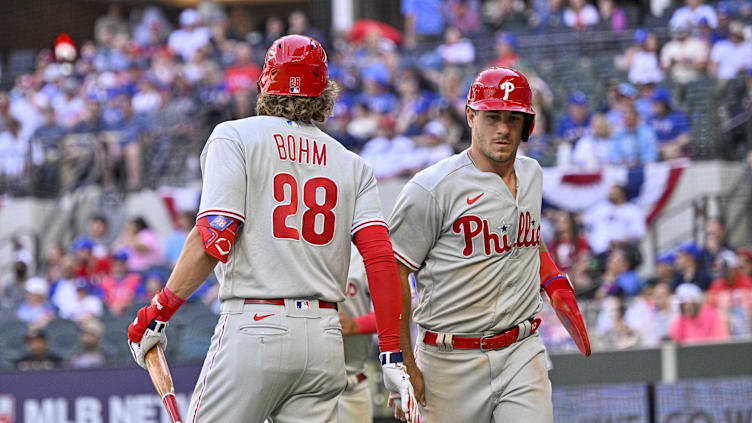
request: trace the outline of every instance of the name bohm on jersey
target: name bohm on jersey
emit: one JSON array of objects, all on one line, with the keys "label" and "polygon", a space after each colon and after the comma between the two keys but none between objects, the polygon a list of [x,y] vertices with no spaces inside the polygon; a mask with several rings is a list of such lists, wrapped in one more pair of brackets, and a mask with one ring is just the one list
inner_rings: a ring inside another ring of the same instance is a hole
[{"label": "name bohm on jersey", "polygon": [[278,156],[280,160],[301,164],[327,167],[326,147],[326,143],[321,143],[316,140],[301,136],[297,137],[291,134],[283,135],[278,133],[273,135],[274,141],[277,147]]},{"label": "name bohm on jersey", "polygon": [[511,226],[503,223],[491,230],[491,225],[488,220],[474,215],[465,215],[457,219],[452,226],[452,231],[464,237],[463,255],[467,257],[472,255],[474,251],[474,240],[482,236],[485,256],[490,256],[494,254],[503,254],[515,248],[537,247],[540,243],[540,224],[531,218],[530,211],[519,213],[516,237],[515,241],[509,241],[512,235]]}]

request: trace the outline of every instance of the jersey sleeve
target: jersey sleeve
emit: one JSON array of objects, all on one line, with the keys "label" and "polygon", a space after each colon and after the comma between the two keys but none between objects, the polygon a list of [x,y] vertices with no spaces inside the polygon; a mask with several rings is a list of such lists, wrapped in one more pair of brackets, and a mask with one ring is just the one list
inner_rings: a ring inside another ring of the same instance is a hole
[{"label": "jersey sleeve", "polygon": [[396,258],[413,271],[419,270],[425,260],[426,256],[437,240],[441,230],[442,222],[441,213],[434,197],[431,193],[420,185],[412,181],[407,183],[401,192],[396,202],[389,224],[391,241]]},{"label": "jersey sleeve", "polygon": [[[231,138],[227,131],[220,131],[218,126],[207,143],[201,155],[201,166],[203,178],[203,183],[199,211],[197,219],[210,215],[222,215],[236,219],[244,224],[245,218],[246,190],[246,162],[242,147],[239,141]],[[228,136],[227,138],[217,137],[217,133]]]},{"label": "jersey sleeve", "polygon": [[383,217],[380,203],[380,199],[373,171],[369,165],[364,164],[363,175],[362,181],[359,187],[355,203],[355,210],[353,216],[353,223],[351,229],[351,236],[355,235],[357,231],[366,227],[377,225],[387,227],[387,224]]}]

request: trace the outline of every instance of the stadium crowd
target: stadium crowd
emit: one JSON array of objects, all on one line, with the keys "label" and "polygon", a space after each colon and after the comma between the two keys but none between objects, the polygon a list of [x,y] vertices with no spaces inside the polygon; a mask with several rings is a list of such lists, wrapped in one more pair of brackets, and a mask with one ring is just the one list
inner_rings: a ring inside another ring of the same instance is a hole
[{"label": "stadium crowd", "polygon": [[[671,39],[662,39],[659,30],[636,28],[635,18],[610,0],[588,1],[439,0],[424,2],[401,1],[406,23],[403,34],[372,26],[350,34],[326,33],[312,27],[302,11],[267,19],[262,30],[254,31],[251,17],[243,7],[225,8],[208,0],[182,12],[174,25],[158,7],[133,8],[126,18],[117,4],[96,21],[92,40],[81,42],[74,60],[59,60],[54,49],[39,50],[32,68],[17,77],[7,91],[0,91],[0,195],[56,197],[94,183],[118,193],[198,180],[198,155],[211,128],[222,120],[253,115],[257,83],[264,52],[273,40],[287,33],[307,34],[323,42],[329,54],[330,78],[339,84],[342,92],[325,130],[372,164],[378,179],[408,176],[470,145],[463,113],[467,86],[478,68],[489,65],[519,67],[530,79],[534,89],[535,133],[521,151],[548,166],[594,170],[609,164],[639,166],[650,162],[696,156],[691,135],[693,120],[683,109],[695,81],[707,81],[729,96],[723,110],[729,118],[752,110],[752,1],[742,0],[705,4],[698,0],[666,9],[666,2],[651,1],[656,28],[667,25]],[[642,260],[636,244],[645,232],[645,215],[628,200],[624,187],[612,187],[607,202],[583,214],[547,208],[543,222],[549,248],[561,269],[571,274],[596,346],[603,348],[653,346],[668,338],[680,342],[718,341],[752,335],[752,251],[731,248],[726,244],[725,224],[719,219],[708,220],[703,244],[688,242],[658,256],[655,277],[645,281],[636,271]],[[0,357],[0,366],[16,363],[18,368],[83,367],[115,363],[120,344],[106,345],[112,323],[149,299],[164,283],[194,220],[190,212],[177,218],[175,232],[161,243],[144,218],[134,217],[122,228],[111,227],[105,215],[91,216],[88,227],[68,245],[51,244],[38,260],[20,244],[15,245],[13,269],[0,277],[0,326],[22,322],[28,349]],[[632,34],[632,46],[611,55],[620,79],[606,81],[607,90],[599,98],[573,89],[561,101],[534,63],[526,60],[517,35],[579,31],[600,31]],[[573,348],[570,339],[547,310],[541,331],[550,349]],[[729,158],[738,159],[749,152],[744,127],[729,134]],[[210,279],[191,301],[216,312],[216,284]],[[80,336],[76,346],[52,337],[64,324]],[[490,39],[494,54],[486,61],[476,48],[479,39]],[[612,222],[615,216],[631,229],[620,233]]]}]

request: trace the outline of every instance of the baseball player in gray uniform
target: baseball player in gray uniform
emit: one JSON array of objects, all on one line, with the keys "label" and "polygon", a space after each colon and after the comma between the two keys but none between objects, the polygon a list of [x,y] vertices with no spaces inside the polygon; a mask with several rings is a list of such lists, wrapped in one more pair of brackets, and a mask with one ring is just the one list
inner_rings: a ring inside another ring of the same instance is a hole
[{"label": "baseball player in gray uniform", "polygon": [[141,309],[128,329],[129,343],[135,360],[143,367],[145,353],[157,344],[165,345],[167,320],[214,269],[220,283],[221,313],[189,407],[187,421],[193,423],[259,423],[269,418],[276,423],[337,421],[337,401],[346,384],[343,343],[337,303],[344,300],[352,241],[363,257],[378,325],[378,340],[387,389],[399,393],[409,402],[410,385],[400,350],[400,313],[399,278],[371,167],[313,124],[331,114],[337,88],[328,78],[326,54],[317,40],[294,34],[275,41],[268,51],[259,85],[258,116],[219,124],[210,136],[201,155],[203,186],[198,218],[164,290],[157,294],[150,305]]},{"label": "baseball player in gray uniform", "polygon": [[[516,155],[518,145],[532,134],[534,120],[529,83],[521,73],[505,68],[490,68],[480,73],[471,85],[466,108],[466,118],[472,132],[472,143],[469,149],[418,173],[401,191],[390,220],[390,234],[397,259],[404,296],[409,295],[408,274],[417,272],[418,303],[413,316],[419,328],[415,357],[423,378],[413,376],[416,399],[421,403],[420,418],[428,423],[459,422],[551,423],[553,419],[552,397],[543,343],[537,333],[540,320],[534,317],[542,309],[541,289],[545,290],[562,320],[586,355],[590,353],[587,335],[568,280],[556,269],[540,239],[540,223],[542,196],[542,171],[536,160]],[[405,362],[413,361],[413,354],[405,353]]]},{"label": "baseball player in gray uniform", "polygon": [[368,386],[366,372],[366,362],[371,352],[372,337],[376,330],[376,320],[371,308],[371,302],[365,269],[362,258],[356,249],[352,249],[350,264],[345,292],[345,302],[341,304],[340,317],[340,322],[343,329],[345,362],[347,377],[347,387],[339,399],[338,410],[338,422],[371,423],[373,418],[371,394]]}]

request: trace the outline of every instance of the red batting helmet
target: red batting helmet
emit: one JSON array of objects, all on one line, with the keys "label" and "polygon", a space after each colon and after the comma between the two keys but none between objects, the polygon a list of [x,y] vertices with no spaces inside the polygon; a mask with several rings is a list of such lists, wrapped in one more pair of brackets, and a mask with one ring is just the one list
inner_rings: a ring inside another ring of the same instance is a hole
[{"label": "red batting helmet", "polygon": [[535,112],[532,106],[532,92],[526,77],[520,72],[508,68],[492,67],[479,73],[471,85],[468,93],[466,106],[474,110],[504,110],[521,112],[527,115],[525,126],[522,132],[522,140],[526,141],[533,132]]},{"label": "red batting helmet", "polygon": [[257,85],[259,94],[267,94],[289,96],[318,97],[326,87],[328,80],[327,56],[322,46],[315,40],[306,36],[298,35],[289,35],[280,38],[273,43],[267,52],[261,78]]}]

